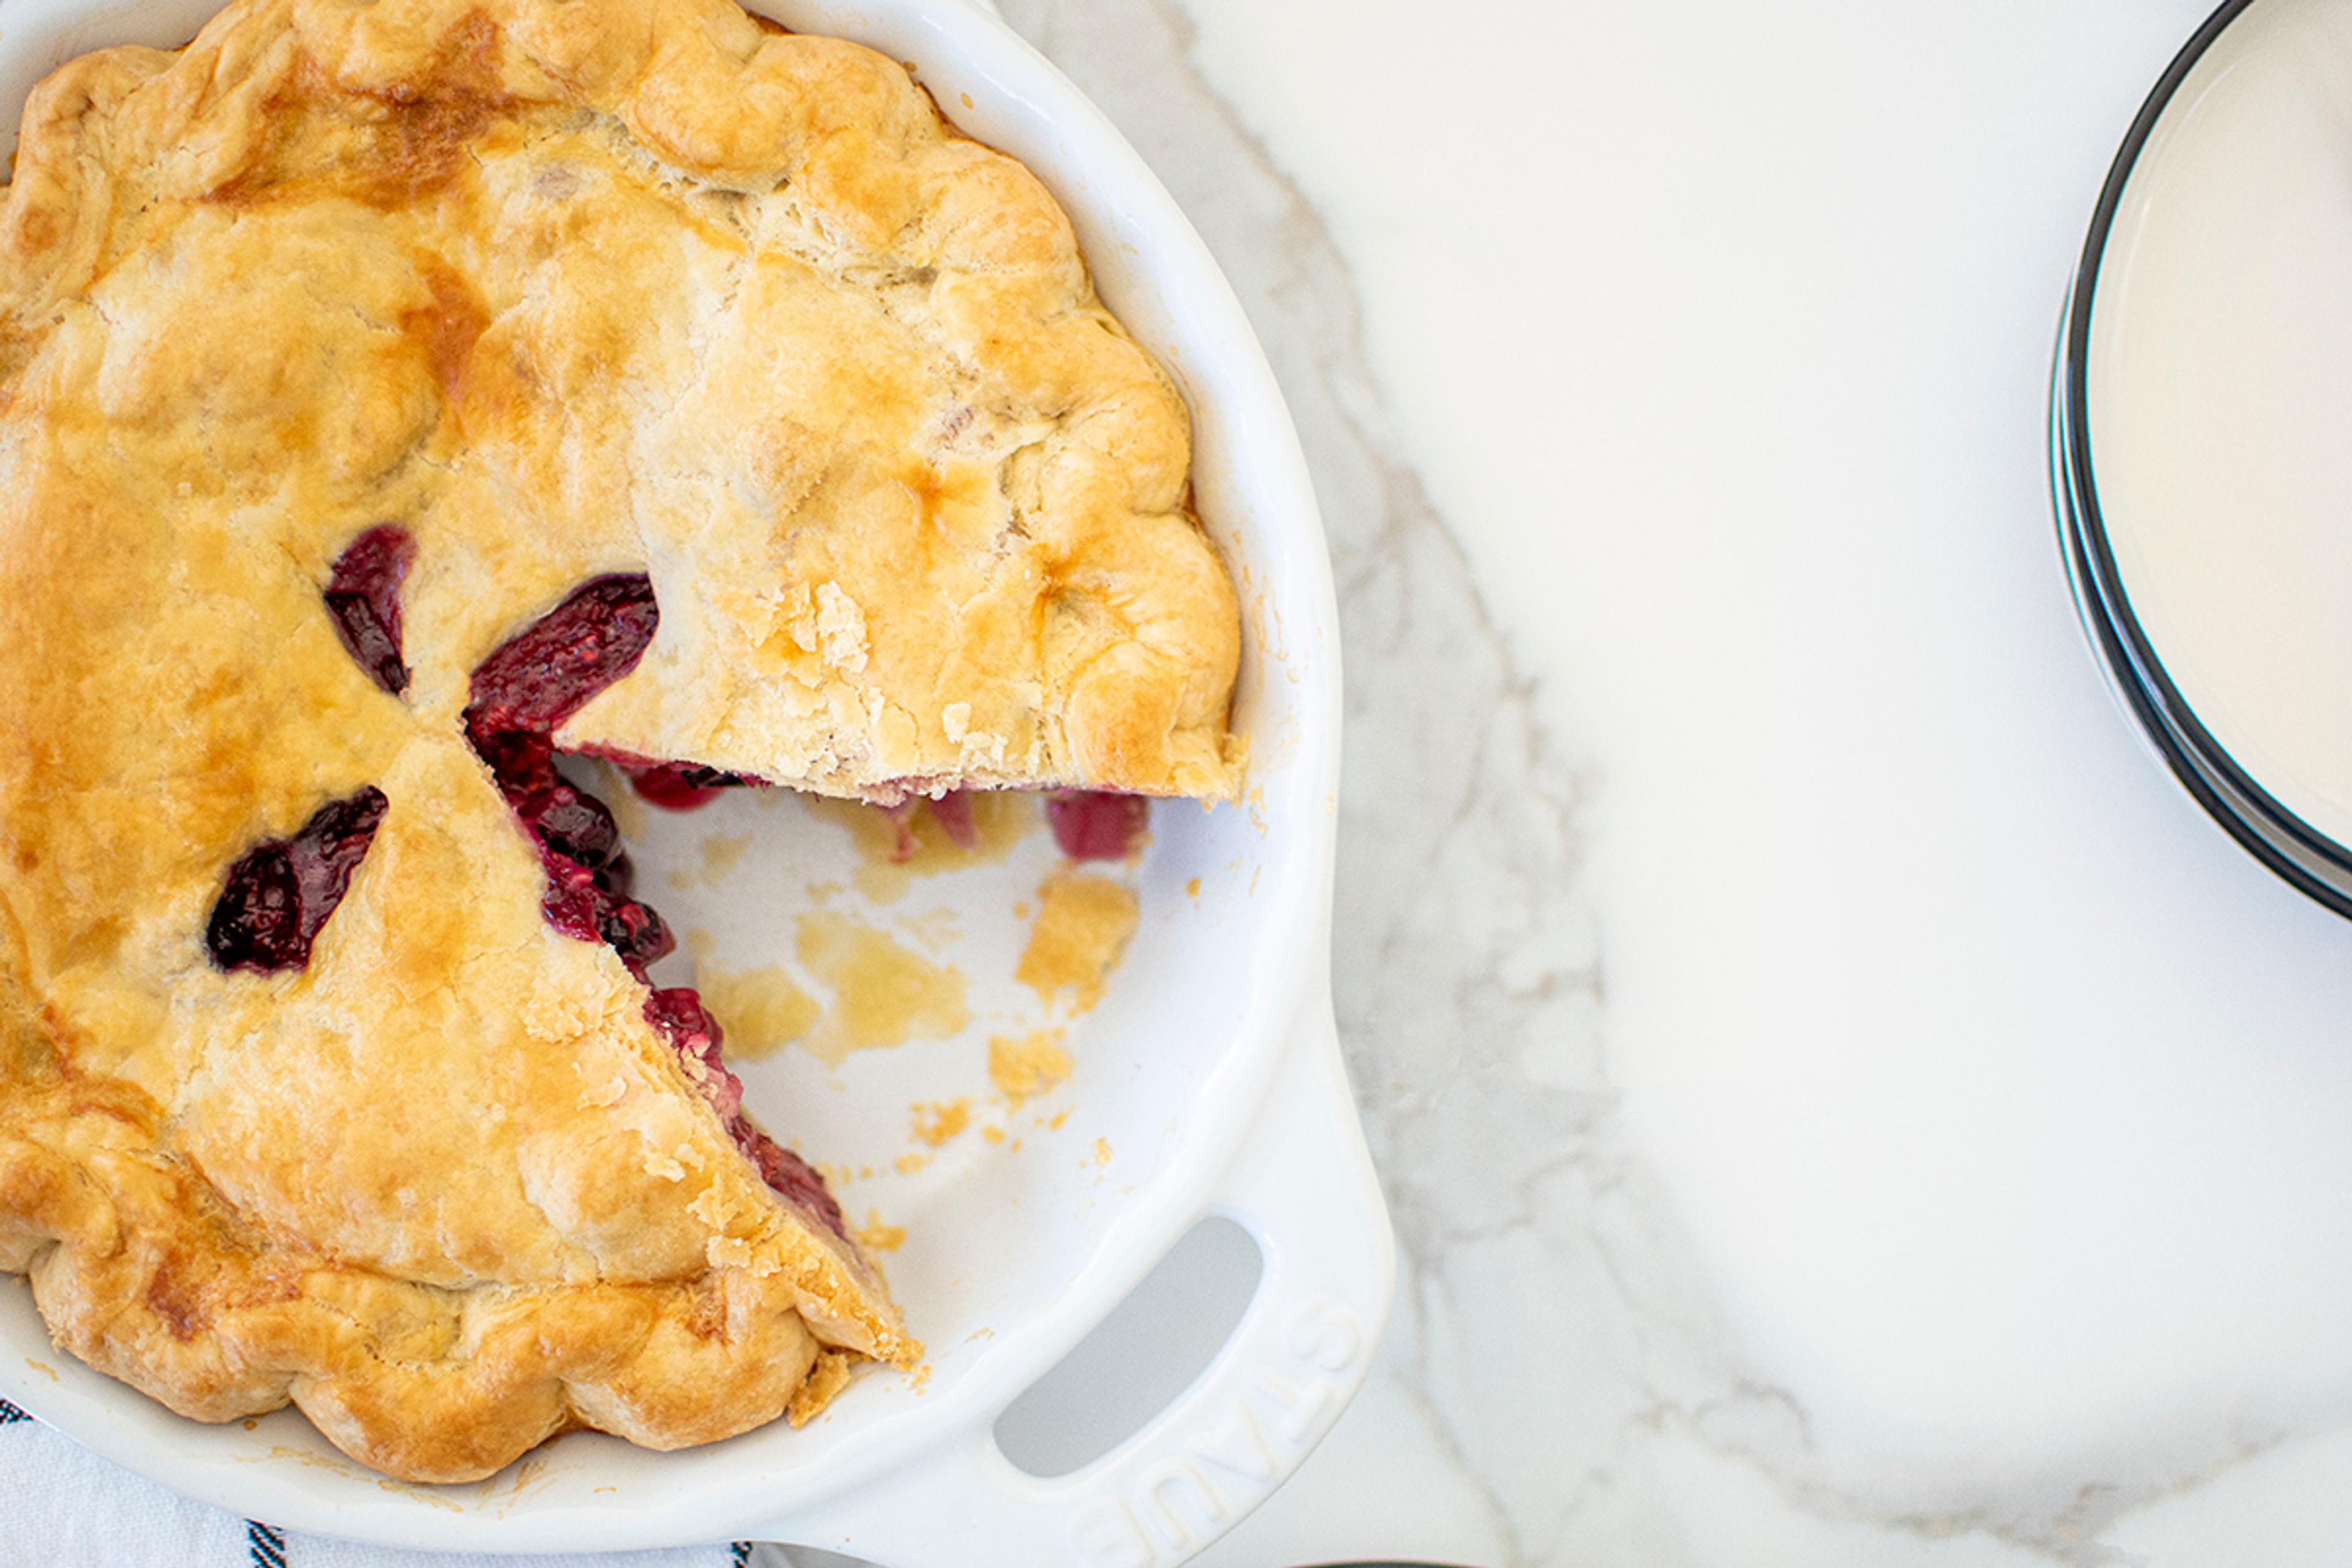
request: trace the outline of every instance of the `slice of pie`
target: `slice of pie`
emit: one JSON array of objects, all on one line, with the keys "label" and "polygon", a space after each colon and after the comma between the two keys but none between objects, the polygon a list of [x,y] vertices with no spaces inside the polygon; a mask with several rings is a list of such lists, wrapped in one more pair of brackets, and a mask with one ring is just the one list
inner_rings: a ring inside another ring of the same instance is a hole
[{"label": "slice of pie", "polygon": [[819,1409],[861,1358],[908,1363],[919,1351],[816,1173],[751,1121],[695,994],[647,981],[671,937],[634,889],[610,814],[556,768],[562,752],[601,752],[687,789],[749,780],[887,803],[961,787],[1055,787],[1223,798],[1238,771],[1226,721],[1240,634],[1231,581],[1187,508],[1188,426],[1169,382],[1096,300],[1064,215],[1020,164],[954,134],[901,67],[853,44],[782,34],[720,0],[246,0],[178,53],[115,48],[69,63],[34,93],[0,220],[0,1269],[22,1271],[60,1345],[191,1416],[219,1421],[296,1403],[346,1452],[406,1479],[478,1478],[555,1432],[590,1426],[667,1448]]}]

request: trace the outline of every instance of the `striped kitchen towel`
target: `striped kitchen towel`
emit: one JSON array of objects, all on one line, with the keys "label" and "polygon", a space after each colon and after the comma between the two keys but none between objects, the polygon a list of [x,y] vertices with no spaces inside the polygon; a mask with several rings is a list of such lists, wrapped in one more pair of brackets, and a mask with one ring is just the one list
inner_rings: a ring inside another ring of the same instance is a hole
[{"label": "striped kitchen towel", "polygon": [[620,1554],[511,1557],[423,1555],[298,1534],[192,1502],[102,1460],[0,1400],[0,1568],[101,1568],[134,1564],[143,1568],[730,1568],[789,1563],[779,1551],[745,1542]]}]

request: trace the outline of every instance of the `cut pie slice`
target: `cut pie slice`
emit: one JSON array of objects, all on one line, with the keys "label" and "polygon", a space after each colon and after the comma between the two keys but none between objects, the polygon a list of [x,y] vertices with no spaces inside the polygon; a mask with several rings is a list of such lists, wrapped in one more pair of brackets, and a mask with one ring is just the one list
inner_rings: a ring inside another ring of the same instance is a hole
[{"label": "cut pie slice", "polygon": [[247,0],[179,52],[115,49],[72,61],[35,91],[0,218],[0,709],[15,743],[0,752],[0,1268],[23,1272],[60,1344],[189,1415],[218,1421],[296,1402],[348,1453],[411,1480],[477,1478],[573,1426],[675,1447],[821,1408],[860,1359],[910,1363],[919,1350],[815,1173],[749,1119],[699,1002],[647,976],[670,937],[635,891],[610,815],[555,767],[565,750],[890,803],[961,787],[1062,787],[1224,798],[1238,774],[1226,721],[1240,636],[1231,580],[1188,510],[1186,422],[1168,381],[1095,300],[1065,216],[1019,164],[953,134],[901,67],[852,44],[782,34],[715,0]]}]

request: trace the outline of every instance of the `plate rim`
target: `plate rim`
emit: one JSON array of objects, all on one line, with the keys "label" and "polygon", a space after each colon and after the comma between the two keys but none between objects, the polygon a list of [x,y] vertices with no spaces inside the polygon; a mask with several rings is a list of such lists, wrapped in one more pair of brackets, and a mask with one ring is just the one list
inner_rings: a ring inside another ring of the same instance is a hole
[{"label": "plate rim", "polygon": [[2172,679],[2133,610],[2111,547],[2098,496],[2089,426],[2089,350],[2098,282],[2116,217],[2141,156],[2184,85],[2217,41],[2260,0],[2222,0],[2177,52],[2140,106],[2108,166],[2066,296],[2052,393],[2051,465],[2060,545],[2085,632],[2132,717],[2179,784],[2229,836],[2280,879],[2337,915],[2352,919],[2352,847],[2324,833],[2263,787],[2207,729]]}]

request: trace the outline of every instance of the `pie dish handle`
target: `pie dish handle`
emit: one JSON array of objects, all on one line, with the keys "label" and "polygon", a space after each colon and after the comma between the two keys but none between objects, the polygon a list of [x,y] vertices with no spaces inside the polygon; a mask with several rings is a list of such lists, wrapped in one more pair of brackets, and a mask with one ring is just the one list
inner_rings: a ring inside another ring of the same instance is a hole
[{"label": "pie dish handle", "polygon": [[1182,1393],[1111,1451],[1071,1474],[1045,1479],[1020,1470],[998,1448],[990,1427],[955,1438],[903,1469],[776,1526],[775,1539],[860,1557],[887,1568],[1171,1568],[1223,1533],[1288,1479],[1334,1424],[1370,1371],[1395,1277],[1392,1234],[1348,1085],[1328,1004],[1317,1003],[1289,1045],[1256,1124],[1203,1213],[1229,1217],[1250,1232],[1263,1255],[1263,1273],[1247,1308],[1216,1356]]}]

